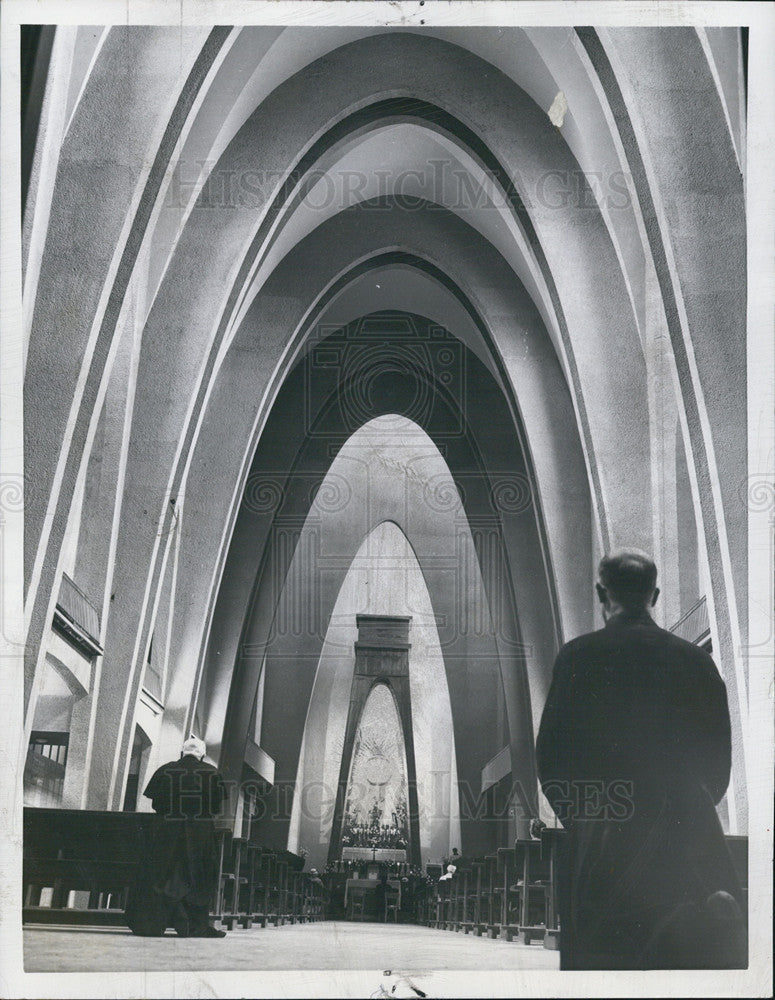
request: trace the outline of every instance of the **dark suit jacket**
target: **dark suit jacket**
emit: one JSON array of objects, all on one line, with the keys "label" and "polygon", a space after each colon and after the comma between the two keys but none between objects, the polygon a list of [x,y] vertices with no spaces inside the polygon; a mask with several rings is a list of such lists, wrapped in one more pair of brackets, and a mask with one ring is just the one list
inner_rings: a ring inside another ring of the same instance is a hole
[{"label": "dark suit jacket", "polygon": [[731,758],[730,725],[725,686],[710,655],[659,627],[646,615],[620,616],[600,630],[571,641],[559,653],[537,740],[537,764],[543,791],[568,832],[567,853],[561,866],[561,904],[563,968],[627,968],[699,965],[706,956],[671,951],[660,929],[693,920],[711,893],[721,888],[739,897],[740,892],[715,809],[728,785]]}]

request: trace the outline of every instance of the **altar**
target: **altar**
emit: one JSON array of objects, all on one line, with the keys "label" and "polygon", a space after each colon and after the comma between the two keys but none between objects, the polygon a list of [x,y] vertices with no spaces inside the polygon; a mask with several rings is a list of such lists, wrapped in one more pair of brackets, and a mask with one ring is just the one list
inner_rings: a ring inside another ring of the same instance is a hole
[{"label": "altar", "polygon": [[341,852],[341,861],[373,862],[392,862],[405,863],[407,859],[406,849],[390,848],[354,847],[344,846]]},{"label": "altar", "polygon": [[[347,920],[355,920],[384,919],[384,914],[378,912],[376,904],[377,898],[377,889],[380,884],[379,880],[372,878],[348,878],[345,884],[344,905]],[[396,904],[400,909],[401,895],[401,879],[388,879],[386,885],[395,895]]]}]

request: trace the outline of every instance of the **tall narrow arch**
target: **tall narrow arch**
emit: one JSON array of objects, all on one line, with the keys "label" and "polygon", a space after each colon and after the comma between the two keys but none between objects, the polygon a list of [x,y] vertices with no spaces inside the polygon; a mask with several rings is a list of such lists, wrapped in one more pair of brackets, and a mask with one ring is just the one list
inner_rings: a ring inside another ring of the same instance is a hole
[{"label": "tall narrow arch", "polygon": [[[448,484],[457,483],[463,502],[457,513],[473,530],[472,559],[493,591],[487,600],[499,602],[497,631],[489,655],[504,686],[506,711],[510,719],[508,756],[529,803],[534,798],[533,731],[537,718],[526,726],[521,723],[521,706],[531,705],[531,687],[538,707],[544,698],[558,639],[551,616],[552,597],[535,602],[536,589],[548,581],[535,526],[540,513],[534,504],[535,494],[513,431],[512,418],[500,387],[484,365],[449,334],[420,317],[376,316],[394,347],[402,341],[389,332],[399,320],[414,330],[403,346],[408,350],[418,338],[433,333],[432,343],[457,357],[466,369],[458,399],[429,371],[435,408],[428,426],[437,446],[442,446],[452,471],[431,484],[419,502],[455,506]],[[235,557],[244,564],[225,574],[224,579],[245,580],[244,560],[261,561],[242,621],[232,617],[237,602],[228,585],[221,598],[225,614],[240,633],[229,638],[214,621],[208,660],[214,672],[206,688],[216,700],[204,707],[212,728],[207,741],[219,748],[221,767],[228,772],[240,770],[244,746],[239,742],[250,722],[241,718],[255,699],[262,659],[271,640],[278,594],[276,581],[285,579],[290,558],[315,494],[349,431],[336,400],[341,379],[334,370],[333,385],[318,368],[324,362],[310,353],[285,382],[273,414],[278,428],[265,427],[265,449],[259,449],[242,506],[248,533],[234,542]],[[454,596],[442,597],[449,610],[441,616],[442,642],[450,662],[466,662],[468,636],[460,631]],[[375,347],[374,335],[360,323],[339,333],[338,347]],[[531,594],[523,608],[530,621],[529,641],[523,641],[513,588],[514,575],[523,589],[530,580]],[[468,761],[467,790],[470,803],[487,759]],[[372,400],[374,414],[389,413],[393,401],[377,391]],[[295,724],[299,738],[309,692],[301,695],[301,716]],[[318,346],[335,354],[337,338],[328,337]],[[321,639],[305,654],[316,664]],[[310,365],[317,366],[314,379],[308,379]],[[460,553],[453,554],[449,560],[457,567]],[[544,615],[543,625],[536,622],[535,611]],[[504,747],[491,747],[490,758]],[[271,669],[267,677],[267,694],[271,685]],[[326,607],[334,601],[330,591]]]},{"label": "tall narrow arch", "polygon": [[324,863],[328,859],[346,730],[358,639],[357,615],[365,613],[410,618],[408,660],[414,758],[419,816],[419,845],[423,858],[445,856],[452,846],[461,844],[460,812],[457,790],[458,775],[451,701],[432,599],[419,562],[408,538],[394,520],[382,521],[362,540],[339,589],[314,673],[295,775],[295,790],[288,837],[288,849],[307,848],[312,864]]}]

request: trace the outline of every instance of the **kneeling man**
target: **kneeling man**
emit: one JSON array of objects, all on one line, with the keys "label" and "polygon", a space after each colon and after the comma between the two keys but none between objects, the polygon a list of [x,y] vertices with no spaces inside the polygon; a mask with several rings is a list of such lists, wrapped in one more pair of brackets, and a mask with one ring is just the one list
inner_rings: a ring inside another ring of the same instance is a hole
[{"label": "kneeling man", "polygon": [[127,924],[134,933],[147,936],[163,936],[168,926],[173,926],[180,937],[224,937],[226,932],[217,930],[209,924],[209,907],[217,886],[218,865],[214,818],[221,812],[226,789],[215,767],[203,761],[207,748],[202,740],[191,737],[184,743],[180,759],[163,764],[153,775],[143,794],[151,800],[156,815],[150,829],[150,841],[140,865],[136,884],[131,893],[126,913]]}]

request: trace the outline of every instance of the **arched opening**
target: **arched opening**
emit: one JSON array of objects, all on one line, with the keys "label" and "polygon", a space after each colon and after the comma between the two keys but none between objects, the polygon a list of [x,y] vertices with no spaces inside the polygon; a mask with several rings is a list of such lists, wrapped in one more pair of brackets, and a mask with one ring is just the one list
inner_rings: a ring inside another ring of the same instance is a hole
[{"label": "arched opening", "polygon": [[347,785],[341,835],[342,845],[358,847],[405,850],[410,844],[408,789],[409,785],[404,734],[393,695],[386,683],[376,683],[372,689],[364,706],[358,726]]},{"label": "arched opening", "polygon": [[[419,808],[419,836],[422,857],[440,858],[449,852],[451,844],[460,844],[460,822],[452,707],[433,606],[421,566],[403,530],[393,521],[382,521],[367,535],[356,552],[338,593],[320,653],[304,725],[287,846],[292,851],[302,847],[310,852],[310,863],[318,865],[327,861],[355,660],[354,649],[358,634],[356,620],[359,613],[410,617],[409,684],[411,698],[413,745]],[[393,773],[404,772],[393,758]],[[393,714],[397,711],[390,695]],[[369,434],[364,428],[361,441]],[[357,440],[349,447],[358,448]]]}]

